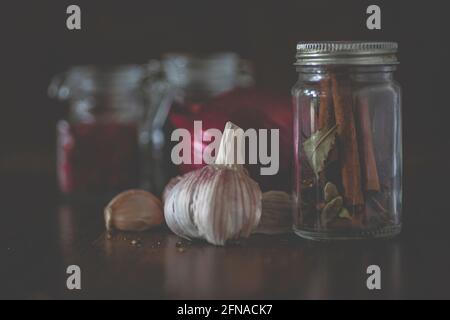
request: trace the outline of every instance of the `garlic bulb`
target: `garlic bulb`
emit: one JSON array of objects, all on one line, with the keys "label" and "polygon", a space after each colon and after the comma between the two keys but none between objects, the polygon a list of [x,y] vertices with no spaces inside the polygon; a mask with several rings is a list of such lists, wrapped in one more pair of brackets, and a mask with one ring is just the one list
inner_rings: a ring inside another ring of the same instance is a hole
[{"label": "garlic bulb", "polygon": [[259,222],[261,214],[261,202],[262,194],[258,184],[250,178],[242,165],[234,164],[224,150],[230,147],[229,142],[233,141],[238,127],[228,122],[221,142],[215,164],[206,166],[183,176],[174,186],[170,185],[171,190],[165,193],[164,211],[166,222],[170,229],[179,236],[189,239],[196,238],[202,238],[215,245],[224,245],[226,240],[249,236],[251,232]]},{"label": "garlic bulb", "polygon": [[289,194],[282,191],[269,191],[262,194],[262,213],[260,221],[257,227],[252,233],[268,234],[270,235],[287,233],[292,230],[292,208],[293,203]]},{"label": "garlic bulb", "polygon": [[152,194],[143,190],[130,190],[121,193],[112,199],[105,209],[105,219],[106,229],[109,230],[115,229],[125,231],[143,231],[162,224],[164,220],[164,216],[162,210],[162,205],[159,199]]}]

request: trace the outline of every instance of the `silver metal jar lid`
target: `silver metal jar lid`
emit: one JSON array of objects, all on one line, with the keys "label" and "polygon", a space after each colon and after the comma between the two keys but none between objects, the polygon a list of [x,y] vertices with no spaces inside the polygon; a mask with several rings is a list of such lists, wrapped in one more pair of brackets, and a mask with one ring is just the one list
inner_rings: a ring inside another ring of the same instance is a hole
[{"label": "silver metal jar lid", "polygon": [[295,65],[302,66],[327,65],[386,65],[399,64],[396,55],[398,47],[397,42],[374,42],[352,41],[321,41],[317,42],[299,42],[297,46],[296,61]]}]

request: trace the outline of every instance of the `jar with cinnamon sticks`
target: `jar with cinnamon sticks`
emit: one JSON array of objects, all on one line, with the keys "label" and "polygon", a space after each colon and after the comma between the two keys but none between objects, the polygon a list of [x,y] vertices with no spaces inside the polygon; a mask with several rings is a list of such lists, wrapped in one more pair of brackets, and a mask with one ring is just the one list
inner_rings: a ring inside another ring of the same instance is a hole
[{"label": "jar with cinnamon sticks", "polygon": [[294,135],[295,183],[294,197],[296,205],[294,212],[294,229],[297,234],[305,238],[316,240],[380,238],[392,237],[401,231],[402,171],[401,118],[401,104],[400,87],[392,76],[398,62],[396,56],[397,44],[392,42],[301,42],[297,44],[296,67],[300,77],[292,90],[294,102]]}]

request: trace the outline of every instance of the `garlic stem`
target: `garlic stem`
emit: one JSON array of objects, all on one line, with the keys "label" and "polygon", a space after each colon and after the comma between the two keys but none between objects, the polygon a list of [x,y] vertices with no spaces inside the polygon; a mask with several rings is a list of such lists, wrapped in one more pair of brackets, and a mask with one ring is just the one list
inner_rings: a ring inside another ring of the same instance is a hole
[{"label": "garlic stem", "polygon": [[235,169],[243,169],[243,165],[245,161],[245,139],[244,130],[233,123],[228,121],[225,126],[215,161],[216,165],[224,166]]}]

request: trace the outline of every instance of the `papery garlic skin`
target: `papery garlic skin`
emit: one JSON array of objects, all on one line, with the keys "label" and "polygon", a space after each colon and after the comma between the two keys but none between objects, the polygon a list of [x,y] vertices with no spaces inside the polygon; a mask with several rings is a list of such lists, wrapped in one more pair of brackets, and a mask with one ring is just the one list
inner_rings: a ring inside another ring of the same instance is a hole
[{"label": "papery garlic skin", "polygon": [[258,184],[248,176],[242,166],[209,165],[184,176],[173,188],[165,199],[164,212],[167,224],[172,231],[178,235],[187,239],[202,238],[215,245],[224,245],[227,240],[249,236],[252,230],[258,225],[261,215],[261,204],[262,194]]},{"label": "papery garlic skin", "polygon": [[262,194],[262,212],[260,221],[257,227],[253,232],[254,233],[273,235],[278,234],[282,234],[291,232],[293,223],[292,219],[293,203],[291,196],[285,192],[281,191],[269,191]]},{"label": "papery garlic skin", "polygon": [[177,176],[173,178],[169,180],[169,181],[165,187],[162,194],[162,203],[164,204],[169,194],[178,182],[182,180],[183,177],[181,176]]},{"label": "papery garlic skin", "polygon": [[104,212],[106,229],[109,230],[134,231],[143,231],[160,225],[164,222],[164,218],[161,201],[152,194],[143,190],[128,190],[117,195],[106,207]]}]

